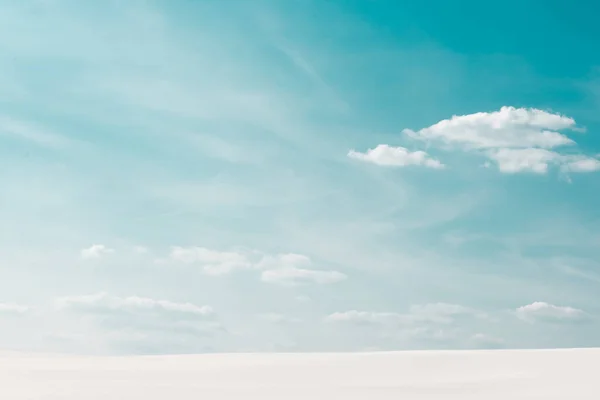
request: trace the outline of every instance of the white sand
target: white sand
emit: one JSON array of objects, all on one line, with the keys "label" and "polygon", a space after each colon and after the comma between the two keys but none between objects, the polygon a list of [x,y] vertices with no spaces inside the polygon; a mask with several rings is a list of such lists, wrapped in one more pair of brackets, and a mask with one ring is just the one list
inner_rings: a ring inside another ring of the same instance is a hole
[{"label": "white sand", "polygon": [[0,399],[13,400],[104,400],[113,399],[136,400],[260,399],[267,400],[322,399],[464,399],[490,400],[497,399],[525,399],[556,400],[600,399],[600,349],[576,350],[522,351],[360,353],[352,354],[281,354],[241,355],[237,354],[141,357],[85,357],[0,354]]}]

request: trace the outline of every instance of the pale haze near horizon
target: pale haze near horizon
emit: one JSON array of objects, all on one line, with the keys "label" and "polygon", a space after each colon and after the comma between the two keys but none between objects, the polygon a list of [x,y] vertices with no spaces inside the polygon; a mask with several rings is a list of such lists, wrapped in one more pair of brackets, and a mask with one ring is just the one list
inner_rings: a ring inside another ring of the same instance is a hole
[{"label": "pale haze near horizon", "polygon": [[122,398],[129,400],[155,400],[171,398],[181,400],[204,398],[216,400],[250,399],[273,400],[317,399],[330,400],[389,400],[396,399],[425,400],[444,399],[477,400],[566,400],[596,400],[600,393],[600,381],[596,378],[600,349],[569,350],[509,351],[505,350],[479,351],[318,354],[240,354],[116,357],[82,357],[21,354],[3,354],[0,358],[0,397],[12,400],[98,400]]}]

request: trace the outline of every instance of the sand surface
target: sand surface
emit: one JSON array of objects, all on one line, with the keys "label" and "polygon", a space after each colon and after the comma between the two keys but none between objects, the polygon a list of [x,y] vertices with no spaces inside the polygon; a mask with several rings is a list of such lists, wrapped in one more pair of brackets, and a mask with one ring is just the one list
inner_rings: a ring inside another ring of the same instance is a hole
[{"label": "sand surface", "polygon": [[136,400],[259,399],[268,400],[323,399],[428,399],[461,399],[465,400],[524,399],[556,400],[600,399],[600,349],[571,350],[361,353],[349,354],[238,354],[128,357],[84,357],[6,353],[0,353],[0,399],[15,400],[101,400],[113,399]]}]

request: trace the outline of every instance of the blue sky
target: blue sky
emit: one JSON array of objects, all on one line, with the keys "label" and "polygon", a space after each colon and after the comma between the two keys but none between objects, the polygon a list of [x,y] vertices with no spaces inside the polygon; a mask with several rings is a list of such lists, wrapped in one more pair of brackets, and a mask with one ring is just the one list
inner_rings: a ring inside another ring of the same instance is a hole
[{"label": "blue sky", "polygon": [[480,2],[330,1],[124,1],[0,1],[0,328],[0,348],[109,354],[227,351],[322,351],[400,349],[597,346],[600,311],[600,212],[596,204],[600,187],[600,73],[599,28],[592,17],[599,11],[593,2],[510,1],[495,9]]}]

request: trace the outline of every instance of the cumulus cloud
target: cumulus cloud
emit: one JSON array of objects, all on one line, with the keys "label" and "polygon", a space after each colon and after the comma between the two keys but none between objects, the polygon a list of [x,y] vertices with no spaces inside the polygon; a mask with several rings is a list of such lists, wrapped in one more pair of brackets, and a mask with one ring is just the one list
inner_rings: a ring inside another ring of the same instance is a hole
[{"label": "cumulus cloud", "polygon": [[406,129],[402,132],[413,138],[426,141],[441,142],[445,144],[459,146],[470,149],[513,148],[528,148],[532,147],[551,148],[575,144],[575,142],[563,134],[557,131],[576,128],[575,121],[571,118],[537,109],[532,109],[509,107],[502,107],[499,111],[491,112],[480,112],[472,114],[452,117],[417,131]]},{"label": "cumulus cloud", "polygon": [[94,244],[88,248],[82,249],[80,252],[81,257],[84,259],[96,259],[106,255],[114,253],[114,249],[112,249],[104,245],[100,244]]},{"label": "cumulus cloud", "polygon": [[[572,149],[567,153],[559,149],[568,147],[576,149],[576,142],[561,131],[580,131],[574,119],[563,115],[533,108],[502,107],[499,111],[481,112],[465,115],[456,115],[419,130],[404,129],[403,133],[410,139],[425,143],[429,146],[439,146],[448,151],[457,150],[471,152],[487,158],[486,166],[496,165],[500,172],[510,174],[523,173],[546,174],[552,166],[557,168],[564,174],[600,171],[600,161],[597,157],[584,155]],[[363,154],[351,150],[349,156],[381,165],[423,165],[436,168],[444,167],[441,162],[430,157],[423,151],[410,152],[402,147],[392,147],[386,144],[381,144]]]},{"label": "cumulus cloud", "polygon": [[372,149],[368,149],[365,153],[352,150],[348,151],[348,157],[382,166],[404,167],[409,166],[421,166],[438,169],[445,167],[439,160],[433,158],[424,151],[416,151],[412,152],[403,147],[395,147],[385,144],[381,144]]},{"label": "cumulus cloud", "polygon": [[525,321],[531,322],[540,321],[574,321],[583,319],[586,315],[584,311],[582,310],[567,306],[558,306],[544,302],[535,302],[528,305],[522,306],[516,309],[516,313],[517,317]]},{"label": "cumulus cloud", "polygon": [[21,315],[27,313],[30,309],[31,308],[27,306],[14,303],[0,303],[0,315]]}]

